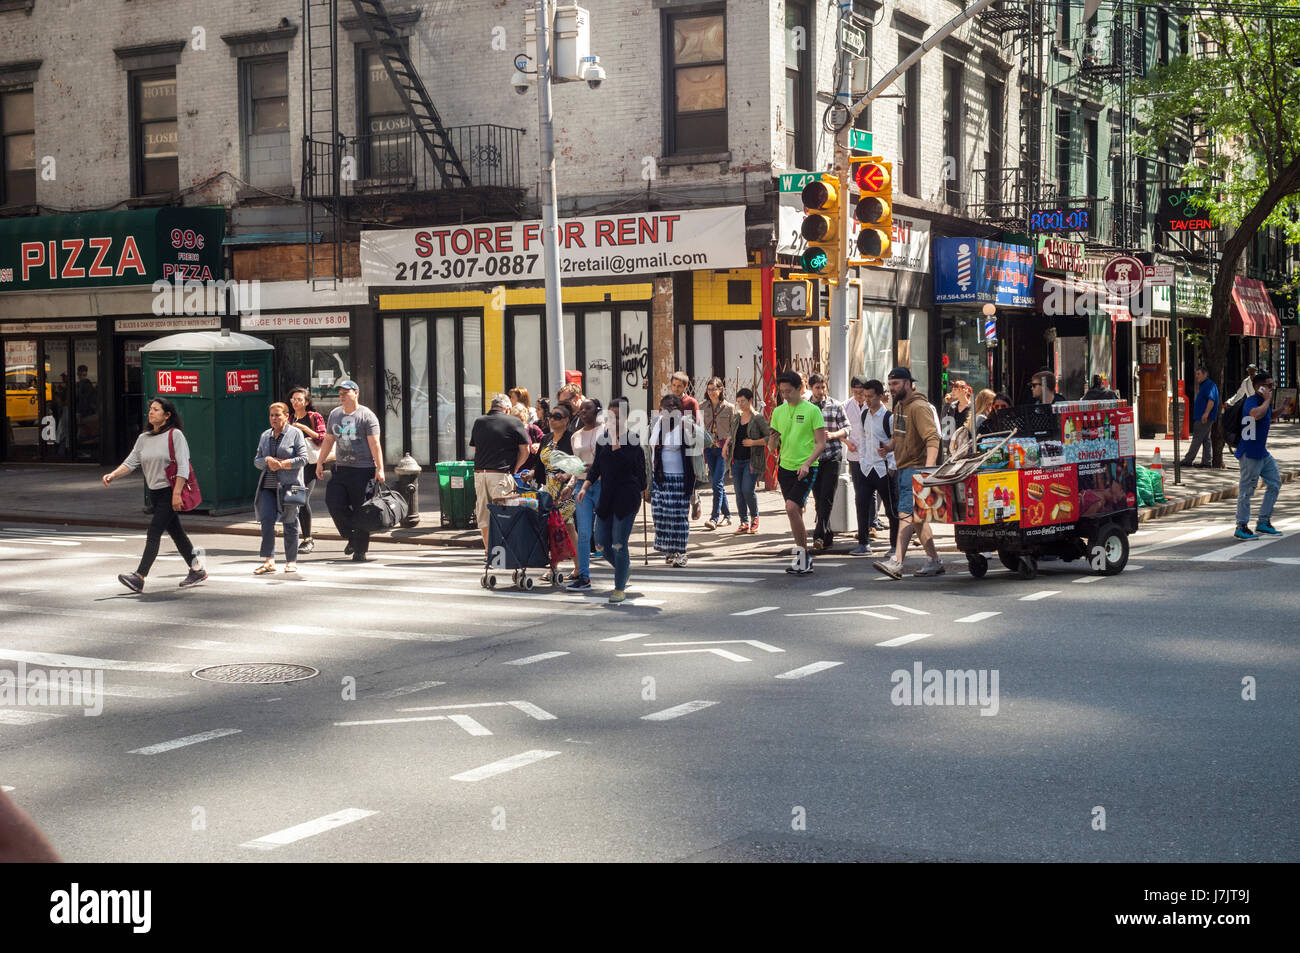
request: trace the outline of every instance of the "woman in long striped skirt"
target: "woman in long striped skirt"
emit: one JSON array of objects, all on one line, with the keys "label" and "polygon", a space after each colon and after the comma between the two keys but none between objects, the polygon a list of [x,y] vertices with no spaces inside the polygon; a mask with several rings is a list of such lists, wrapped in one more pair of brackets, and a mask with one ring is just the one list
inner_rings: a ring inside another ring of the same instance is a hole
[{"label": "woman in long striped skirt", "polygon": [[667,564],[683,568],[687,563],[686,549],[688,544],[690,502],[695,482],[694,467],[686,452],[688,444],[680,399],[670,393],[661,398],[660,415],[652,427],[650,439],[652,474],[651,501],[655,532],[654,549],[664,555]]}]

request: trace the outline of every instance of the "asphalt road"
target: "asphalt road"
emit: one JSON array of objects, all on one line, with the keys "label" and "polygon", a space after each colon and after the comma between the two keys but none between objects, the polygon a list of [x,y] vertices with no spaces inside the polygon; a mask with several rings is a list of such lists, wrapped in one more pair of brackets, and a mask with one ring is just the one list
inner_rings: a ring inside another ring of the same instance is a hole
[{"label": "asphalt road", "polygon": [[[24,525],[0,527],[0,669],[15,675],[69,666],[103,672],[103,714],[87,718],[79,707],[0,704],[0,784],[38,820],[66,859],[90,861],[849,860],[1294,861],[1300,857],[1297,780],[1300,522],[1285,496],[1274,520],[1288,535],[1248,545],[1232,541],[1231,502],[1208,506],[1143,526],[1124,574],[1098,578],[1079,563],[1045,563],[1034,581],[996,569],[976,581],[953,556],[943,577],[892,581],[848,555],[819,557],[812,577],[788,577],[782,560],[693,561],[687,570],[634,566],[629,604],[605,607],[610,574],[597,568],[595,594],[484,592],[473,553],[377,544],[366,567],[336,560],[340,543],[303,559],[300,578],[253,577],[255,539],[201,537],[211,581],[191,591],[176,588],[184,569],[167,542],[144,595],[130,595],[114,577],[135,567],[141,534]],[[218,684],[191,677],[202,665],[287,661],[320,669],[314,678],[278,685]],[[986,692],[960,698],[958,680],[923,693],[927,670],[972,671]]]}]

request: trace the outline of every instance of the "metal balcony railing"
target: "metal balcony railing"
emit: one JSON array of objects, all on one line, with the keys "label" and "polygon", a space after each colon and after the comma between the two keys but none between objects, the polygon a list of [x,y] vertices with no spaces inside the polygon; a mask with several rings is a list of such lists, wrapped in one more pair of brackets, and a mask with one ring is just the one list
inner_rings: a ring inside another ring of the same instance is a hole
[{"label": "metal balcony railing", "polygon": [[[464,187],[459,181],[443,179],[416,132],[407,127],[352,137],[340,137],[337,144],[316,140],[307,140],[310,158],[304,178],[304,197],[311,199],[325,199],[337,194],[343,197],[428,192]],[[471,187],[518,189],[520,177],[519,152],[523,129],[488,124],[448,127],[447,136],[469,175]],[[394,118],[398,122],[410,122],[406,117]],[[335,175],[339,180],[336,194]]]}]

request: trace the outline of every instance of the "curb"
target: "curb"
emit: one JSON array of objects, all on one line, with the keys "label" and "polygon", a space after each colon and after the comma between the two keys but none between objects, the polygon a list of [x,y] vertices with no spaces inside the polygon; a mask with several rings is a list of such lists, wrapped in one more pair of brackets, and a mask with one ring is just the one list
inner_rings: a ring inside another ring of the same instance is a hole
[{"label": "curb", "polygon": [[[1147,508],[1139,512],[1139,523],[1145,522],[1210,503],[1228,499],[1235,499],[1238,495],[1239,487],[1235,485]],[[1283,484],[1300,479],[1300,469],[1281,471],[1280,477]]]}]

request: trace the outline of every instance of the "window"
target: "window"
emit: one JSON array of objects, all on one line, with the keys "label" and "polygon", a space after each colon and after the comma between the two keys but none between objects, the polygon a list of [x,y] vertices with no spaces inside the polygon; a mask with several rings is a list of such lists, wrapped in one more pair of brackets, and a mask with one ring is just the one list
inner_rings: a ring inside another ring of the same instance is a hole
[{"label": "window", "polygon": [[666,38],[670,46],[666,51],[665,136],[668,153],[707,153],[725,151],[727,147],[726,77],[724,15],[719,13],[667,16]]},{"label": "window", "polygon": [[289,133],[288,64],[287,55],[261,59],[246,59],[241,61],[245,176],[253,185],[261,187],[285,185],[291,182]]},{"label": "window", "polygon": [[[898,174],[904,194],[915,196],[920,196],[919,158],[920,154],[920,62],[907,69],[904,78],[904,98],[899,107],[899,163],[902,167]],[[899,61],[909,55],[918,45],[908,40],[899,40]]]},{"label": "window", "polygon": [[[859,28],[865,36],[866,59],[864,64],[866,89],[870,88],[872,84],[873,68],[873,36],[870,15],[859,21]],[[855,128],[865,131],[872,131],[871,118],[873,106],[869,105],[860,112],[855,121]],[[855,101],[860,96],[853,96]]]},{"label": "window", "polygon": [[987,149],[985,153],[985,200],[992,206],[1000,205],[1002,200],[1002,167],[1004,160],[1004,123],[1005,93],[1003,83],[992,78],[986,78],[985,85],[986,120],[988,129]]},{"label": "window", "polygon": [[1056,120],[1056,147],[1055,151],[1056,167],[1056,174],[1058,185],[1058,199],[1063,198],[1070,195],[1071,155],[1070,145],[1071,139],[1071,115],[1069,109],[1058,109]]},{"label": "window", "polygon": [[1097,156],[1099,145],[1099,126],[1097,117],[1086,118],[1085,125],[1086,132],[1084,145],[1085,181],[1086,197],[1096,199],[1099,185]]},{"label": "window", "polygon": [[961,206],[963,145],[962,110],[962,94],[963,68],[959,62],[945,59],[943,67],[943,115],[944,169],[946,200],[950,206]]},{"label": "window", "polygon": [[1160,65],[1168,64],[1170,60],[1169,39],[1169,15],[1167,10],[1162,8],[1157,12],[1157,58]]},{"label": "window", "polygon": [[1058,43],[1063,46],[1069,46],[1072,28],[1071,9],[1072,0],[1057,0],[1056,9],[1056,20]]},{"label": "window", "polygon": [[0,149],[0,164],[3,170],[3,179],[0,183],[0,205],[30,205],[36,202],[36,175],[34,149],[34,92],[29,89],[0,94],[0,135],[2,142]]},{"label": "window", "polygon": [[357,61],[362,64],[362,75],[358,87],[360,91],[361,139],[358,150],[363,159],[362,177],[370,179],[405,178],[412,174],[412,122],[378,52],[372,49],[359,48]]},{"label": "window", "polygon": [[748,280],[727,280],[727,305],[750,305],[752,301],[752,283]]},{"label": "window", "polygon": [[808,9],[806,5],[787,0],[785,7],[786,58],[784,119],[785,135],[785,166],[789,169],[809,169],[813,161],[810,151],[808,112],[808,48],[809,44]]},{"label": "window", "polygon": [[134,119],[134,151],[135,165],[134,186],[136,195],[150,195],[171,192],[179,189],[177,105],[175,69],[134,74],[132,78],[132,111]]}]

